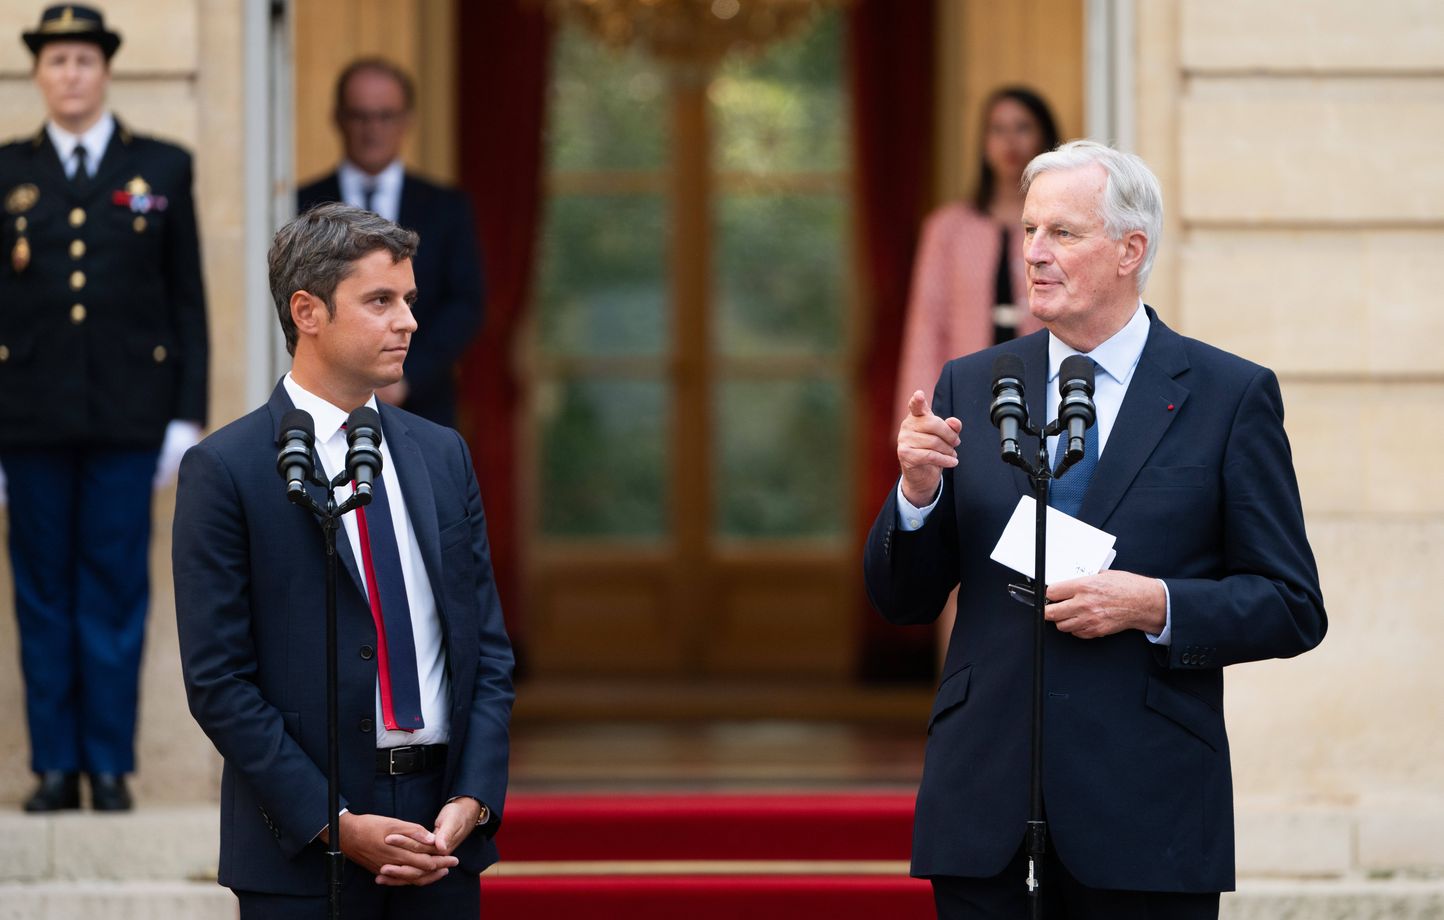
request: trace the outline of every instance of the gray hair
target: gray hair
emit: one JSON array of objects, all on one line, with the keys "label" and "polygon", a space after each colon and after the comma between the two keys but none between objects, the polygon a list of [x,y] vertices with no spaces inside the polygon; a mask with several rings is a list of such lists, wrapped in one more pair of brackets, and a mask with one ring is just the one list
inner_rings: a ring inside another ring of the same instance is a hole
[{"label": "gray hair", "polygon": [[352,273],[354,263],[372,252],[384,249],[390,253],[393,263],[414,257],[420,239],[414,231],[402,228],[372,212],[338,203],[324,203],[312,208],[285,225],[276,233],[268,253],[269,284],[288,351],[294,356],[298,335],[291,312],[290,299],[296,291],[305,291],[325,302],[330,317],[335,315],[334,293],[339,283]]},{"label": "gray hair", "polygon": [[1036,157],[1024,169],[1021,185],[1024,196],[1036,177],[1046,172],[1084,167],[1095,163],[1103,167],[1107,175],[1100,216],[1110,238],[1116,240],[1133,231],[1141,231],[1146,237],[1145,255],[1137,273],[1137,288],[1141,294],[1151,272],[1163,230],[1163,208],[1161,188],[1157,178],[1140,157],[1090,140],[1071,141]]}]

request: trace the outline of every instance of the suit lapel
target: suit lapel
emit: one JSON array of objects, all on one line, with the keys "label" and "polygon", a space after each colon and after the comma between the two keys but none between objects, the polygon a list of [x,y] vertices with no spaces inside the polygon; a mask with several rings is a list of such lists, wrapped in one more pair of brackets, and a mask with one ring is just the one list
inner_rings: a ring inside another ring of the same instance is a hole
[{"label": "suit lapel", "polygon": [[415,228],[417,224],[417,216],[418,204],[415,193],[416,187],[408,175],[404,177],[399,198],[397,224],[407,228]]},{"label": "suit lapel", "polygon": [[32,140],[32,148],[37,168],[49,172],[56,183],[56,187],[69,189],[70,185],[57,151],[50,139],[49,134],[43,125]]},{"label": "suit lapel", "polygon": [[438,523],[434,493],[425,455],[399,411],[382,403],[383,437],[386,439],[406,506],[421,552],[438,610],[444,615],[441,573]]},{"label": "suit lapel", "polygon": [[[359,567],[342,524],[338,526],[336,542],[338,557],[364,602],[366,594]],[[281,422],[284,415],[295,407],[285,390],[283,383],[278,383],[268,403],[268,407],[272,417],[275,444],[279,447],[281,435]],[[306,491],[317,505],[324,508],[327,502],[326,490],[321,486],[307,482]],[[278,482],[278,490],[282,486]],[[313,461],[315,456],[313,449]]]},{"label": "suit lapel", "polygon": [[1087,523],[1102,528],[1121,500],[1138,472],[1177,417],[1190,392],[1175,379],[1190,367],[1180,337],[1161,322],[1150,307],[1151,328],[1140,359],[1081,507],[1079,517]]}]

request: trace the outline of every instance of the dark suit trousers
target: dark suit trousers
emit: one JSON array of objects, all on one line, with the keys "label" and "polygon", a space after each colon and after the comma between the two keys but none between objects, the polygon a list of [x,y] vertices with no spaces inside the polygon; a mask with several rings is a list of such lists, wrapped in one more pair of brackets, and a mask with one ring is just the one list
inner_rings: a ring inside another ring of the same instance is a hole
[{"label": "dark suit trousers", "polygon": [[[1044,908],[1043,915],[1046,920],[1218,920],[1219,895],[1215,893],[1169,893],[1105,890],[1086,887],[1069,873],[1050,848],[1039,870]],[[1026,920],[1032,914],[1025,884],[1027,869],[1026,849],[1021,845],[1018,853],[1001,875],[986,879],[943,877],[931,878],[939,920]]]},{"label": "dark suit trousers", "polygon": [[10,554],[13,568],[32,769],[124,773],[133,771],[138,683],[147,609],[152,482],[159,453],[155,450],[64,448],[8,449],[0,457],[6,477],[10,508]]},{"label": "dark suit trousers", "polygon": [[[478,875],[454,867],[446,877],[430,885],[393,887],[377,885],[372,874],[348,859],[343,872],[341,915],[346,920],[416,920],[420,918],[458,918],[472,920],[480,915],[480,891]],[[375,779],[375,811],[430,828],[444,802],[441,768],[424,772],[399,776],[378,775]],[[237,891],[241,920],[323,920],[327,917],[328,897],[300,897]]]}]

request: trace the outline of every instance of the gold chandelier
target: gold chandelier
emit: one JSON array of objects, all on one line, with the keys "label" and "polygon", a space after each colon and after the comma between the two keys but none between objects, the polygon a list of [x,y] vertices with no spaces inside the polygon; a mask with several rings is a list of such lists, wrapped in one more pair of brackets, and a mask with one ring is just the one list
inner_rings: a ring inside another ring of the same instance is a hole
[{"label": "gold chandelier", "polygon": [[639,44],[660,59],[691,63],[713,63],[732,52],[755,53],[770,44],[799,33],[826,9],[844,5],[850,0],[541,0],[554,18],[576,22],[608,46],[620,48]]}]

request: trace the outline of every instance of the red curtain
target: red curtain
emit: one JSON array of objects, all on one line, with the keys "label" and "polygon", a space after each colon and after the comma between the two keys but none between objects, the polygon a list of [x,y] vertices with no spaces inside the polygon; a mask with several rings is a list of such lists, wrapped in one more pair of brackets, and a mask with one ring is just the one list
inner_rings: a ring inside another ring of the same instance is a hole
[{"label": "red curtain", "polygon": [[512,363],[513,345],[529,296],[540,216],[550,28],[538,4],[515,0],[457,3],[459,183],[472,201],[487,270],[486,325],[463,362],[460,385],[463,416],[487,514],[493,565],[514,646],[523,651],[519,550],[522,540],[520,510],[516,497],[516,453],[520,391]]},{"label": "red curtain", "polygon": [[[861,233],[866,311],[864,366],[865,403],[862,424],[865,445],[858,482],[858,544],[860,548],[879,506],[897,477],[896,432],[900,420],[894,417],[893,397],[913,259],[920,227],[931,201],[933,164],[934,60],[934,0],[857,0],[851,11],[849,42],[857,203]],[[934,641],[932,628],[903,629],[886,624],[864,601],[860,673],[871,680],[931,678]]]}]

